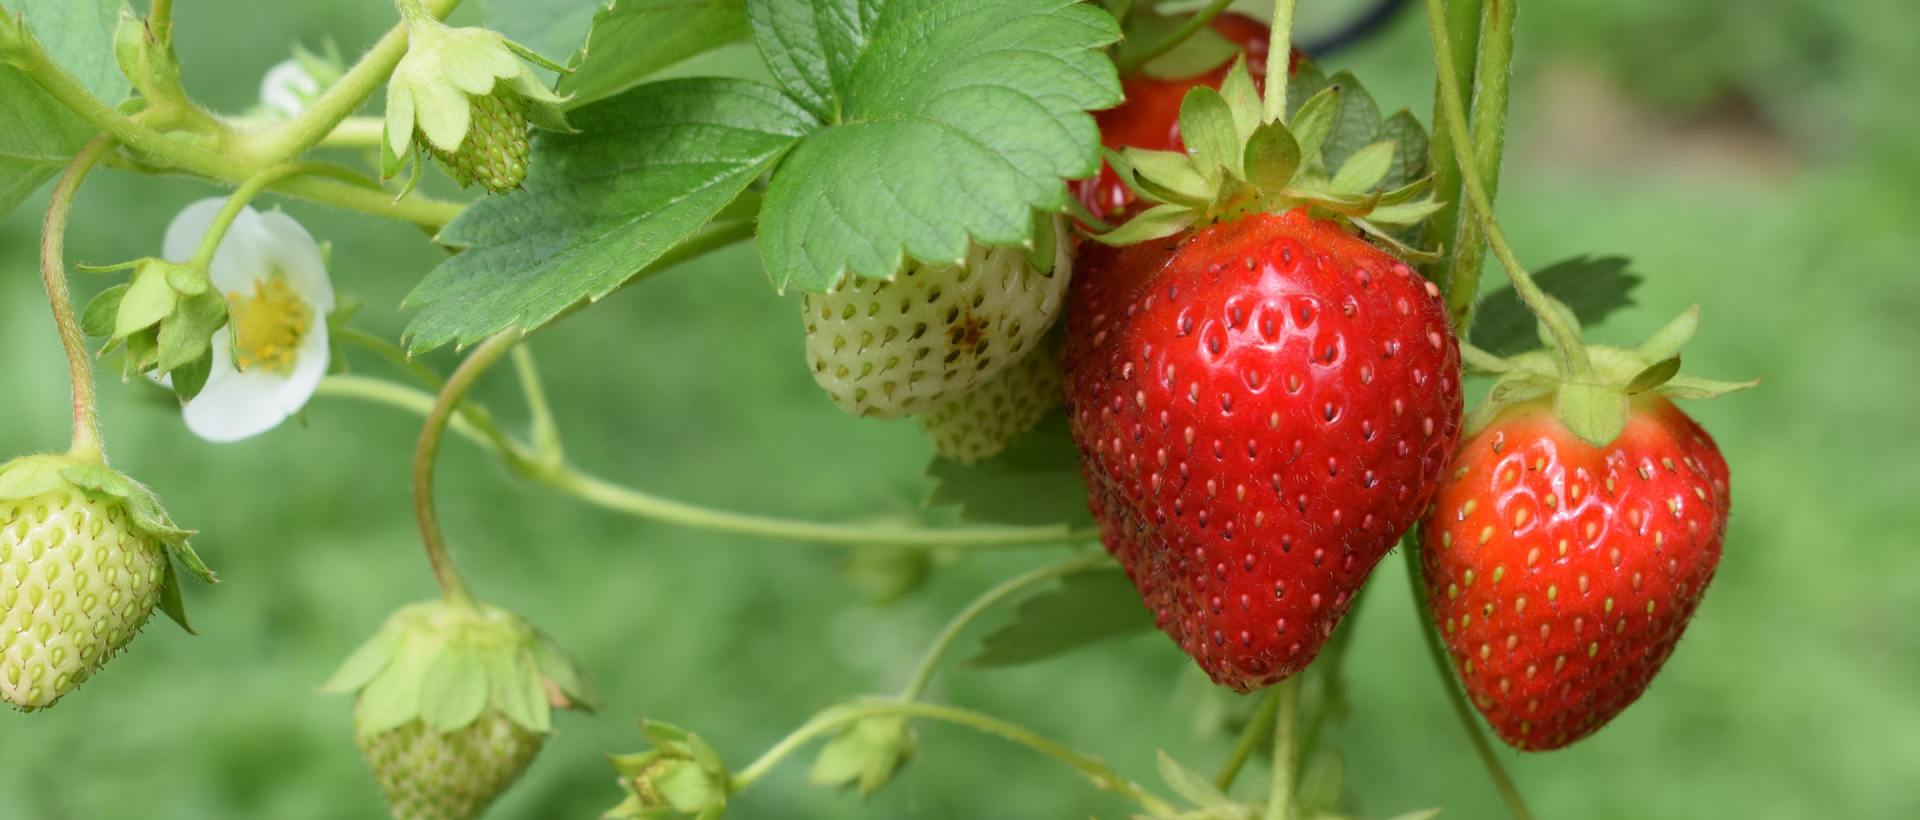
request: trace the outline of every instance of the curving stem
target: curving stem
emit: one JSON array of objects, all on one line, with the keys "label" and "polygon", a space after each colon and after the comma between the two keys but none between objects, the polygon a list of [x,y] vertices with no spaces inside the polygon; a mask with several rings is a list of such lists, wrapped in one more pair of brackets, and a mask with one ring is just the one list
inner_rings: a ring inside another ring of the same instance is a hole
[{"label": "curving stem", "polygon": [[70,371],[73,427],[70,455],[98,461],[104,457],[98,421],[95,384],[91,359],[67,284],[64,257],[64,234],[73,201],[81,184],[92,169],[115,144],[108,135],[100,135],[88,142],[68,165],[53,190],[43,223],[40,246],[40,271]]},{"label": "curving stem", "polygon": [[491,337],[475,349],[450,376],[427,415],[416,449],[412,466],[413,506],[425,550],[434,575],[448,602],[471,604],[473,599],[462,576],[449,553],[434,504],[434,483],[437,455],[449,424],[464,398],[481,376],[508,354],[522,337],[518,331],[509,331]]}]

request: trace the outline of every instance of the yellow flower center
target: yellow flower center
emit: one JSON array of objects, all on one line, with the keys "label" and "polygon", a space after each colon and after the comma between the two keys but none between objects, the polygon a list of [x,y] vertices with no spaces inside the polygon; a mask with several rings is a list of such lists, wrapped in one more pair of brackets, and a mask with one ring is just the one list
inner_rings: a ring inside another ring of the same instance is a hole
[{"label": "yellow flower center", "polygon": [[244,372],[258,368],[282,375],[290,374],[294,367],[298,349],[312,326],[314,315],[312,309],[296,294],[283,277],[275,276],[256,283],[252,296],[237,292],[228,293],[236,368]]}]

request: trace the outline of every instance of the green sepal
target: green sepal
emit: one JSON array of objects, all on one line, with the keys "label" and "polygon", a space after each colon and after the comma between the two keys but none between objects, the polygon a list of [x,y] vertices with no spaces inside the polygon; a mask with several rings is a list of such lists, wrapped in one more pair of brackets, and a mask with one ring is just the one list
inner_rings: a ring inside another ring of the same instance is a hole
[{"label": "green sepal", "polygon": [[1233,176],[1243,176],[1241,140],[1236,128],[1235,117],[1224,97],[1215,89],[1202,85],[1196,87],[1183,98],[1179,114],[1180,133],[1194,167],[1211,182],[1217,184],[1223,169]]},{"label": "green sepal", "polygon": [[[437,732],[458,732],[492,710],[528,731],[550,732],[552,704],[548,698],[548,681],[571,697],[562,707],[588,702],[591,691],[575,666],[560,660],[565,653],[511,612],[482,604],[431,601],[406,606],[395,612],[376,635],[347,658],[321,690],[328,693],[358,693],[357,726],[362,735],[376,734],[419,720]],[[559,672],[550,677],[545,668]]]},{"label": "green sepal", "polygon": [[585,674],[576,658],[551,638],[543,633],[537,632],[533,647],[534,661],[542,676],[553,684],[569,701],[569,705],[587,712],[597,711],[601,702],[600,696]]},{"label": "green sepal", "polygon": [[809,783],[814,786],[831,787],[853,786],[862,798],[867,798],[887,784],[915,753],[917,744],[909,722],[902,716],[877,716],[856,721],[822,747],[809,774]]},{"label": "green sepal", "polygon": [[198,294],[181,293],[174,309],[161,324],[156,339],[158,347],[155,368],[157,372],[170,373],[210,353],[213,336],[229,322],[228,302],[223,298],[204,289]]},{"label": "green sepal", "polygon": [[[163,545],[174,560],[204,583],[218,583],[218,579],[188,543],[194,532],[176,527],[154,493],[142,484],[96,460],[70,458],[60,472],[60,477],[75,488],[95,498],[119,502],[128,513],[129,525]],[[183,613],[177,620],[185,626]]]},{"label": "green sepal", "polygon": [[1342,91],[1339,86],[1328,86],[1304,101],[1290,122],[1290,126],[1304,156],[1317,159],[1321,156],[1321,150],[1333,128],[1333,118],[1338,107]]},{"label": "green sepal", "polygon": [[1642,359],[1651,361],[1675,357],[1686,343],[1691,340],[1698,330],[1700,310],[1698,305],[1693,305],[1653,333],[1635,349]]},{"label": "green sepal", "polygon": [[172,560],[164,563],[162,587],[157,607],[186,632],[191,635],[198,635],[189,622],[185,610],[182,591],[180,585],[177,570]]},{"label": "green sepal", "polygon": [[603,817],[630,820],[661,818],[716,818],[723,815],[730,790],[730,775],[716,752],[699,737],[672,725],[653,721],[642,721],[641,730],[654,747],[641,753],[608,756],[629,796]]},{"label": "green sepal", "polygon": [[1173,204],[1162,204],[1148,209],[1112,231],[1094,236],[1096,240],[1108,245],[1126,245],[1166,237],[1187,229],[1200,218],[1192,209]]},{"label": "green sepal", "polygon": [[123,283],[106,288],[89,301],[82,313],[80,319],[82,331],[88,336],[103,338],[111,337],[114,332],[120,305],[131,284]]},{"label": "green sepal", "polygon": [[209,352],[191,361],[169,370],[170,382],[177,398],[183,405],[193,400],[204,388],[210,378],[212,366],[212,357],[210,349]]},{"label": "green sepal", "polygon": [[1191,805],[1200,809],[1216,809],[1229,806],[1232,801],[1209,779],[1185,766],[1163,750],[1158,750],[1156,762],[1160,777],[1174,793]]},{"label": "green sepal", "polygon": [[1258,125],[1246,140],[1242,163],[1247,181],[1263,193],[1276,194],[1284,190],[1299,172],[1303,160],[1302,149],[1290,130],[1281,123],[1273,122]]},{"label": "green sepal", "polygon": [[137,332],[154,326],[171,314],[178,299],[178,294],[168,282],[167,268],[171,263],[150,264],[139,266],[132,277],[129,288],[121,298],[112,335],[113,339],[124,339]]},{"label": "green sepal", "polygon": [[63,455],[42,454],[17,457],[0,465],[0,501],[22,501],[49,493],[67,489],[69,485],[62,476],[62,471],[73,463],[73,458]]},{"label": "green sepal", "polygon": [[1561,423],[1577,436],[1596,447],[1604,447],[1618,437],[1625,427],[1629,417],[1629,405],[1626,393],[1619,386],[1572,383],[1563,383],[1555,393],[1554,400],[1555,412]]},{"label": "green sepal", "polygon": [[1758,379],[1736,382],[1707,379],[1681,375],[1673,377],[1657,389],[1660,394],[1671,398],[1688,399],[1708,399],[1756,387],[1762,382]]},{"label": "green sepal", "polygon": [[1329,184],[1330,189],[1337,193],[1348,194],[1363,194],[1371,191],[1385,179],[1392,166],[1396,148],[1392,141],[1374,142],[1351,155],[1334,174]]},{"label": "green sepal", "polygon": [[1680,357],[1672,356],[1648,366],[1635,375],[1625,388],[1625,392],[1630,395],[1642,393],[1657,389],[1678,375],[1680,367]]}]

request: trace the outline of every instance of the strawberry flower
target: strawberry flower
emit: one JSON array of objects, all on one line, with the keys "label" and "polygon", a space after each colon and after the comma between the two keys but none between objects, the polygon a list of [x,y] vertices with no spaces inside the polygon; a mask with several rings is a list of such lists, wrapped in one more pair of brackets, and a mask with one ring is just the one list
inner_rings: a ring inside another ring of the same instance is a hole
[{"label": "strawberry flower", "polygon": [[[301,409],[314,393],[329,364],[327,316],[336,302],[319,245],[305,229],[285,214],[245,209],[234,219],[208,266],[211,283],[228,301],[230,322],[213,336],[211,370],[204,388],[183,409],[190,431],[212,442],[233,442],[268,431]],[[186,207],[168,227],[163,248],[167,260],[189,260],[225,200],[211,197]]]}]

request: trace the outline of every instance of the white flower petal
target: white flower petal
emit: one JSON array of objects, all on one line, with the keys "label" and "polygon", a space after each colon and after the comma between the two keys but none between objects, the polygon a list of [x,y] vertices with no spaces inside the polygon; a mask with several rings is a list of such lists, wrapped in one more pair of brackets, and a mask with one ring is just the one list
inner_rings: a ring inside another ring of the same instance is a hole
[{"label": "white flower petal", "polygon": [[320,91],[319,83],[294,59],[288,59],[276,65],[263,77],[260,89],[260,100],[265,107],[287,118],[295,117],[304,110],[309,99]]},{"label": "white flower petal", "polygon": [[235,369],[228,348],[230,341],[229,331],[223,328],[214,338],[212,370],[205,388],[183,409],[187,426],[195,434],[206,440],[218,443],[236,442],[269,431],[303,408],[316,391],[328,368],[329,360],[328,333],[323,322],[309,332],[297,354],[293,373],[285,375],[266,371],[241,372]]},{"label": "white flower petal", "polygon": [[269,261],[286,274],[288,283],[299,297],[315,309],[318,323],[323,325],[325,316],[333,311],[336,304],[335,296],[319,244],[296,220],[276,210],[259,214],[258,224],[263,236],[262,246]]},{"label": "white flower petal", "polygon": [[[214,286],[222,292],[252,292],[254,283],[263,279],[271,272],[263,245],[267,238],[258,211],[244,207],[230,225],[217,248],[209,267],[209,275]],[[163,245],[163,255],[171,261],[184,262],[193,257],[206,231],[225,202],[225,198],[210,198],[198,201],[184,209],[169,226]]]}]

